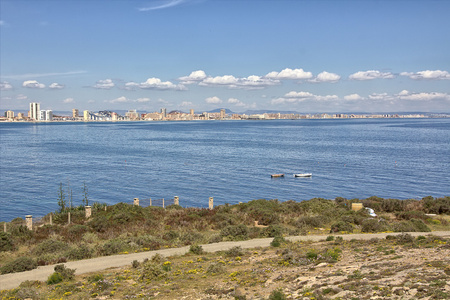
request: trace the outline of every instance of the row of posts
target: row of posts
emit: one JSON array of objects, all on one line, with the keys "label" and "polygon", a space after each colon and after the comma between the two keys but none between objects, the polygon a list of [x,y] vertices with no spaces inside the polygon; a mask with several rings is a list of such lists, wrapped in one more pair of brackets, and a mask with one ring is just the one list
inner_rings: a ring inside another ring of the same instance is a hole
[{"label": "row of posts", "polygon": [[[209,208],[210,210],[213,209],[213,197],[209,197]],[[179,198],[178,196],[174,196],[174,205],[179,205]],[[134,198],[134,200],[133,202],[135,206],[139,206],[140,205],[139,200],[139,198]],[[162,204],[163,208],[165,207],[165,203],[163,198],[162,200]],[[150,202],[150,206],[152,206],[152,201],[150,197],[149,202]]]},{"label": "row of posts", "polygon": [[[30,231],[33,228],[32,215],[27,215],[25,216],[26,222],[26,226]],[[90,218],[92,214],[92,210],[91,206],[85,206],[85,215],[86,219]],[[213,197],[209,197],[209,210],[213,209]],[[179,205],[179,198],[178,196],[174,196],[174,205]],[[139,206],[139,198],[134,198],[134,205]],[[69,211],[68,216],[68,224],[72,223],[71,222],[71,215]],[[50,225],[52,225],[52,214],[50,214]],[[6,232],[7,231],[6,226],[6,221],[4,224],[4,232]],[[163,209],[164,207],[164,198],[163,200]],[[150,207],[151,205],[151,198],[150,200]]]}]

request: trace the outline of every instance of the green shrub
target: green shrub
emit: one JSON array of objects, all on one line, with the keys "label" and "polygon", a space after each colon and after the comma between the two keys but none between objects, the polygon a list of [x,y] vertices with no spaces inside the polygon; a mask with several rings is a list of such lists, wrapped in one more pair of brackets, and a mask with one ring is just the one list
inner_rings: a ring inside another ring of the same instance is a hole
[{"label": "green shrub", "polygon": [[396,240],[399,244],[412,243],[414,242],[414,238],[411,234],[407,233],[403,233],[395,237]]},{"label": "green shrub", "polygon": [[49,239],[42,242],[35,247],[33,251],[36,255],[40,255],[61,252],[67,249],[68,245],[67,243],[54,239]]},{"label": "green shrub", "polygon": [[140,264],[137,260],[133,260],[132,263],[132,268],[136,268],[135,269],[139,267],[140,265]]},{"label": "green shrub", "polygon": [[154,280],[156,279],[163,274],[163,270],[161,265],[149,261],[145,263],[144,263],[141,271],[140,280]]},{"label": "green shrub", "polygon": [[68,259],[75,260],[80,260],[90,258],[92,257],[93,252],[88,246],[84,244],[79,244],[81,245],[76,245],[70,248],[65,254],[65,255]]},{"label": "green shrub", "polygon": [[324,224],[324,218],[320,216],[301,216],[295,221],[293,225],[299,228],[313,228],[322,227]]},{"label": "green shrub", "polygon": [[14,250],[14,245],[10,234],[5,232],[0,232],[0,252],[6,251],[10,251]]},{"label": "green shrub", "polygon": [[128,245],[126,242],[120,239],[114,239],[106,242],[100,249],[100,253],[103,255],[112,255],[117,254],[121,252],[123,252],[127,249]]},{"label": "green shrub", "polygon": [[264,233],[265,236],[270,237],[282,236],[286,229],[283,226],[279,225],[269,225],[269,226],[265,228]]},{"label": "green shrub", "polygon": [[208,267],[206,271],[206,273],[213,274],[219,274],[224,273],[226,269],[223,263],[217,262],[212,262]]},{"label": "green shrub", "polygon": [[436,199],[430,196],[426,197],[424,197],[421,201],[423,202],[423,206],[426,213],[439,214],[450,214],[450,196],[448,196],[440,198],[436,198]]},{"label": "green shrub", "polygon": [[313,249],[309,249],[311,250],[308,250],[306,254],[306,258],[307,258],[311,260],[316,260],[318,258],[318,254],[317,250]]},{"label": "green shrub", "polygon": [[326,241],[334,241],[335,237],[333,236],[328,236],[326,239]]},{"label": "green shrub", "polygon": [[330,233],[331,232],[353,232],[353,227],[350,223],[343,221],[339,221],[331,225]]},{"label": "green shrub", "polygon": [[198,243],[203,239],[203,235],[201,233],[195,232],[189,232],[185,233],[180,236],[180,240],[186,245],[190,245],[193,244]]},{"label": "green shrub", "polygon": [[89,227],[84,225],[76,224],[72,226],[71,226],[68,228],[66,236],[68,240],[73,241],[77,241],[81,240],[81,239],[86,232],[89,232]]},{"label": "green shrub", "polygon": [[171,241],[177,239],[179,237],[179,233],[176,231],[171,230],[166,232],[165,232],[162,237],[164,240]]},{"label": "green shrub", "polygon": [[275,289],[277,290],[273,290],[269,296],[268,300],[286,300],[287,298],[284,293],[283,293],[281,289]]},{"label": "green shrub", "polygon": [[104,279],[104,278],[103,274],[92,274],[94,275],[90,275],[87,279],[89,283],[92,283],[100,281]]},{"label": "green shrub", "polygon": [[202,247],[201,245],[191,245],[189,251],[190,252],[197,255],[203,254],[205,252]]},{"label": "green shrub", "polygon": [[224,252],[225,256],[230,257],[232,257],[243,256],[245,253],[241,246],[235,246],[225,251]]},{"label": "green shrub", "polygon": [[396,232],[430,232],[431,230],[422,220],[414,219],[410,219],[412,220],[398,222],[394,224],[393,225],[393,230]]},{"label": "green shrub", "polygon": [[246,203],[242,203],[238,206],[242,211],[247,213],[253,219],[259,222],[260,225],[267,225],[274,224],[279,222],[279,216],[278,214],[281,210],[281,206],[278,200],[270,200],[260,199],[258,200],[253,200]]},{"label": "green shrub", "polygon": [[59,283],[63,281],[63,278],[61,274],[57,272],[54,272],[49,276],[47,280],[47,284],[51,285],[54,284]]},{"label": "green shrub", "polygon": [[388,227],[388,226],[385,222],[375,219],[371,219],[373,218],[369,219],[366,219],[362,222],[361,227],[361,231],[364,232],[378,232],[387,231]]},{"label": "green shrub", "polygon": [[70,280],[74,279],[76,270],[74,269],[67,268],[64,264],[59,264],[54,267],[54,271],[57,273],[61,274],[63,280]]},{"label": "green shrub", "polygon": [[283,238],[285,237],[280,236],[276,236],[272,241],[270,244],[272,247],[277,247],[281,246],[281,244],[286,242],[287,241]]},{"label": "green shrub", "polygon": [[395,214],[398,219],[406,220],[417,219],[426,220],[428,217],[424,212],[420,211],[401,211],[403,212],[398,212]]},{"label": "green shrub", "polygon": [[248,227],[242,224],[238,224],[240,225],[230,225],[222,229],[220,234],[223,237],[230,240],[244,240],[248,239]]},{"label": "green shrub", "polygon": [[8,263],[4,265],[0,268],[0,273],[3,274],[11,273],[20,272],[31,270],[37,268],[37,263],[34,259],[27,257],[19,257],[13,261]]},{"label": "green shrub", "polygon": [[211,235],[208,241],[208,243],[215,243],[222,242],[222,236],[219,234],[215,234]]}]

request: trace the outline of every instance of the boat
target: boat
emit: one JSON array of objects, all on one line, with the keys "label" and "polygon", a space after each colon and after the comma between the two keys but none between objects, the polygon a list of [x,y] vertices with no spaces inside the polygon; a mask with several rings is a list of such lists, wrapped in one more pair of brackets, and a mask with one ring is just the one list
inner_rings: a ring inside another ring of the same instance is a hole
[{"label": "boat", "polygon": [[312,173],[301,173],[297,174],[294,174],[294,177],[311,177],[312,175]]},{"label": "boat", "polygon": [[271,177],[273,178],[284,177],[284,174],[272,174]]}]

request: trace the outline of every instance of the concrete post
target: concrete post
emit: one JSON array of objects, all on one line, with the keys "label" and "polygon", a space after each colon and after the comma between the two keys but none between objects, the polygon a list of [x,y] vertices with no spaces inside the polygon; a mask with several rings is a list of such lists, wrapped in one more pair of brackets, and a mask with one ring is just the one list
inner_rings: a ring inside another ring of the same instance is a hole
[{"label": "concrete post", "polygon": [[91,206],[85,206],[85,218],[87,219],[91,217],[92,211]]},{"label": "concrete post", "polygon": [[135,206],[139,206],[139,198],[134,198],[134,204]]},{"label": "concrete post", "polygon": [[52,215],[54,214],[50,213],[49,220],[50,225],[53,225],[52,219]]},{"label": "concrete post", "polygon": [[7,232],[6,223],[5,221],[4,223],[4,232],[6,233]]},{"label": "concrete post", "polygon": [[162,202],[162,207],[165,208],[165,202],[163,197]]},{"label": "concrete post", "polygon": [[32,230],[32,215],[27,215],[25,216],[26,220],[26,225],[29,230]]},{"label": "concrete post", "polygon": [[70,226],[71,222],[71,214],[72,213],[68,212],[68,223]]},{"label": "concrete post", "polygon": [[174,196],[174,205],[179,205],[179,197],[178,196]]},{"label": "concrete post", "polygon": [[209,208],[210,210],[213,209],[213,197],[209,197]]},{"label": "concrete post", "polygon": [[152,199],[150,197],[149,201],[150,201],[149,205],[152,206]]}]

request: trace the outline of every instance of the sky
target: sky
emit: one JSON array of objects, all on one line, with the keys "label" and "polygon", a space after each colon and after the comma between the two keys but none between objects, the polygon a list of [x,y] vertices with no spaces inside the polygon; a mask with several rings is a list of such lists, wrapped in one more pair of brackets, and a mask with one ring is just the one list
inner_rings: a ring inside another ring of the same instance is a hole
[{"label": "sky", "polygon": [[238,113],[250,110],[295,111],[302,113],[327,113],[450,112],[450,0],[365,0],[90,0],[0,0],[0,83],[1,91],[0,110],[28,111],[29,102],[39,102],[42,108],[56,111],[87,110],[123,110],[136,109],[140,112],[153,112],[161,109],[202,112],[220,108],[227,108]]}]

